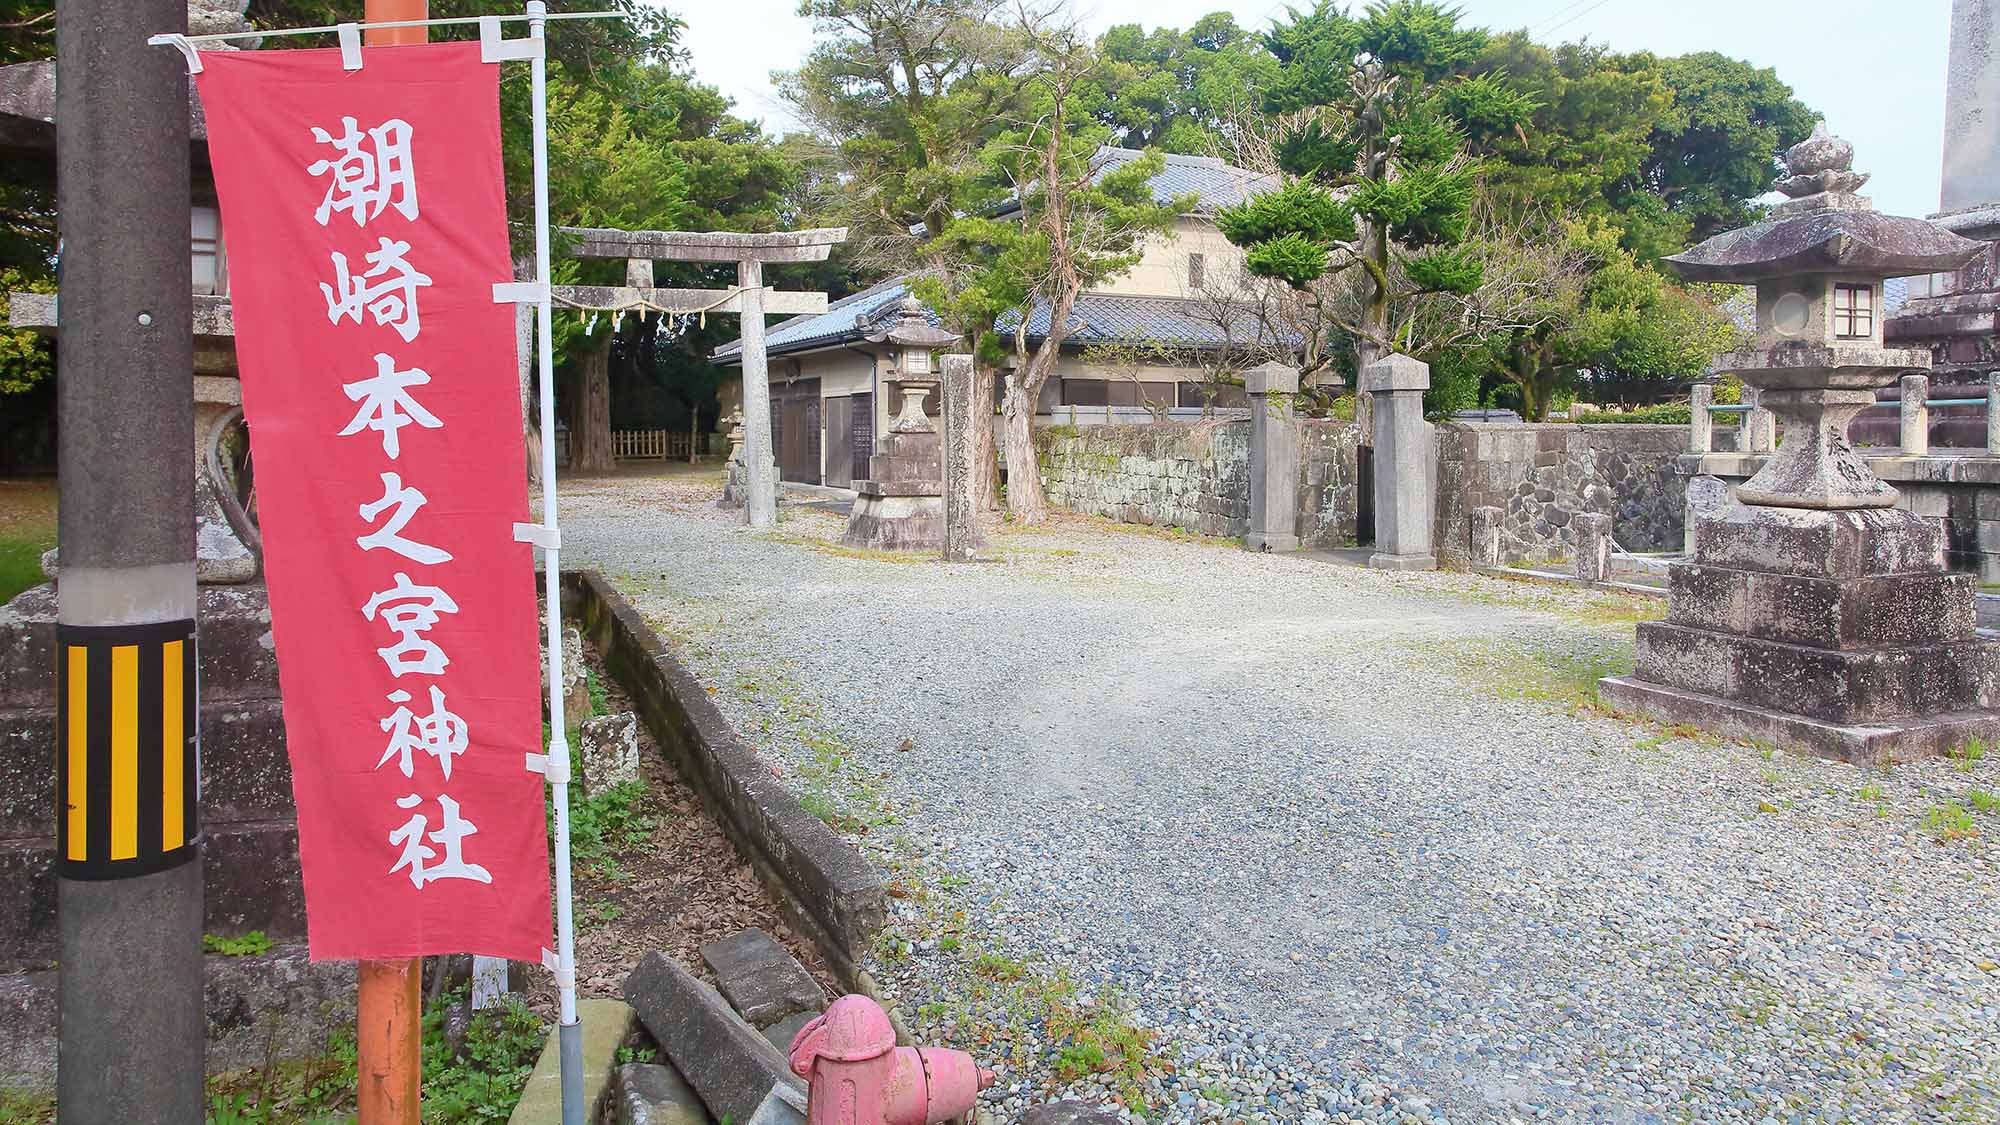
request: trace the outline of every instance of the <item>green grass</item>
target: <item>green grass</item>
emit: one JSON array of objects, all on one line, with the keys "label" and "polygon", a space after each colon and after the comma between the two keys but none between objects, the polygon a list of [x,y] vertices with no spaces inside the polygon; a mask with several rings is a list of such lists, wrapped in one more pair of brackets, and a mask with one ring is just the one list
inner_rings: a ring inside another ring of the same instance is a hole
[{"label": "green grass", "polygon": [[[444,1033],[444,1014],[465,997],[461,988],[425,1012],[422,1019],[422,1105],[424,1122],[495,1122],[509,1119],[547,1036],[540,1018],[515,998],[506,996],[501,1006],[475,1013],[467,1026],[462,1052],[454,1053]],[[281,1122],[333,1123],[353,1120],[357,1057],[352,1026],[335,1031],[324,1048],[309,1058],[268,1062],[262,1067],[210,1076],[207,1125],[274,1125]],[[11,1122],[10,1103],[0,1097],[0,1122]]]},{"label": "green grass", "polygon": [[41,554],[56,545],[56,485],[54,479],[28,479],[24,480],[0,480],[0,604],[10,600],[21,592],[44,581],[40,564]]},{"label": "green grass", "polygon": [[230,937],[207,934],[203,935],[204,952],[229,956],[256,956],[269,952],[275,944],[262,930],[253,930],[241,935]]},{"label": "green grass", "polygon": [[1968,791],[1966,795],[1966,801],[1978,812],[1989,814],[2000,813],[2000,795],[1988,790],[1976,788]]},{"label": "green grass", "polygon": [[1988,748],[1982,739],[1975,737],[1966,743],[1948,753],[1948,757],[1955,761],[1957,769],[1963,773],[1971,773],[1977,764],[1987,756]]}]

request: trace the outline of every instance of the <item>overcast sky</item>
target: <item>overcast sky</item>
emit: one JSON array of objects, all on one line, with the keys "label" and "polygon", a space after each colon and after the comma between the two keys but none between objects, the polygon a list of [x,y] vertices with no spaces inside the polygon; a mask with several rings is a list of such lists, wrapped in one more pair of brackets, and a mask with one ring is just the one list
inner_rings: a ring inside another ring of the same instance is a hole
[{"label": "overcast sky", "polygon": [[[1468,22],[1501,30],[1527,27],[1539,41],[1556,42],[1585,38],[1622,50],[1646,50],[1667,56],[1711,49],[1771,68],[1809,105],[1825,114],[1832,129],[1856,144],[1856,169],[1874,174],[1866,191],[1885,212],[1926,215],[1938,210],[1949,0],[1464,0]],[[796,14],[797,0],[658,0],[687,21],[686,43],[697,75],[736,100],[739,115],[761,119],[775,133],[798,127],[768,81],[770,72],[792,68],[811,46],[811,26]],[[1208,12],[1226,7],[1247,28],[1262,29],[1285,10],[1284,0],[1220,3],[1215,0],[1072,0],[1094,31],[1125,22],[1185,28]]]}]

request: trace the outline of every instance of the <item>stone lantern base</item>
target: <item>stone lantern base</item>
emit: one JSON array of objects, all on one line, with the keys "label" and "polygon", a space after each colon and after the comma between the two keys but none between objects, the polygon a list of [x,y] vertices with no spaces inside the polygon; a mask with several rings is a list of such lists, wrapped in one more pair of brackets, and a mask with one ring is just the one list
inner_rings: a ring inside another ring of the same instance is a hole
[{"label": "stone lantern base", "polygon": [[857,495],[843,540],[846,546],[882,550],[941,550],[944,541],[945,523],[944,486],[940,435],[934,430],[892,432],[883,439],[882,451],[870,457],[870,479],[856,482]]},{"label": "stone lantern base", "polygon": [[1943,526],[1900,509],[1824,510],[1752,506],[1730,501],[1696,520],[1692,561],[1671,565],[1668,618],[1638,626],[1636,672],[1600,681],[1600,693],[1615,708],[1670,723],[1691,725],[1737,737],[1768,740],[1837,760],[1873,765],[1942,755],[1975,738],[2000,739],[2000,644],[1975,630],[1974,576],[1945,572]]}]

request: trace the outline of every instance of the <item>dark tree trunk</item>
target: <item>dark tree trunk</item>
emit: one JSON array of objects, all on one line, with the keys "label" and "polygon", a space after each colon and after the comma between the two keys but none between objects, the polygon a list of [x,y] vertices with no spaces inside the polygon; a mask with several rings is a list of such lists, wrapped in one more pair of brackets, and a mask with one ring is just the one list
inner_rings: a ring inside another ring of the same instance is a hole
[{"label": "dark tree trunk", "polygon": [[579,475],[602,474],[612,471],[614,461],[611,435],[609,359],[613,332],[605,331],[579,359],[579,389],[569,443],[571,473]]}]

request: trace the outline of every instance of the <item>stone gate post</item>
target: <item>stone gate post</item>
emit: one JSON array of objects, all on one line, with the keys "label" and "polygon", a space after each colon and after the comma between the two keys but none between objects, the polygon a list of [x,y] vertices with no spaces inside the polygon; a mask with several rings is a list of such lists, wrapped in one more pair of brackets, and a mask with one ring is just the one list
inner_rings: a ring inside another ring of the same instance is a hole
[{"label": "stone gate post", "polygon": [[1256,552],[1297,550],[1296,521],[1300,442],[1294,400],[1299,384],[1298,370],[1271,361],[1245,373],[1244,380],[1250,408],[1249,470],[1250,480],[1249,526],[1245,539],[1246,549]]},{"label": "stone gate post", "polygon": [[1361,370],[1361,389],[1374,395],[1374,489],[1376,550],[1369,560],[1370,567],[1405,570],[1436,569],[1432,538],[1434,454],[1431,427],[1423,420],[1423,393],[1430,385],[1429,366],[1407,355],[1393,354]]}]

